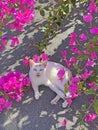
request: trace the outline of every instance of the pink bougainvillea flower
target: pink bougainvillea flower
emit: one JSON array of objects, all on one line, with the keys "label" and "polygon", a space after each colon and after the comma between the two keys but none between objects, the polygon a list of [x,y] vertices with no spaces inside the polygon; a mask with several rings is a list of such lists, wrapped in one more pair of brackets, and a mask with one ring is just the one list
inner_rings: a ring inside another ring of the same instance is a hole
[{"label": "pink bougainvillea flower", "polygon": [[87,9],[90,13],[97,13],[98,8],[97,7],[94,0],[91,0],[91,1]]},{"label": "pink bougainvillea flower", "polygon": [[48,61],[49,59],[48,55],[46,53],[42,53],[41,55],[41,59],[44,61]]},{"label": "pink bougainvillea flower", "polygon": [[26,87],[30,86],[30,81],[28,77],[24,77],[22,81],[22,85],[24,86],[28,86]]},{"label": "pink bougainvillea flower", "polygon": [[66,99],[68,104],[71,105],[72,103],[72,99],[70,98],[68,98]]},{"label": "pink bougainvillea flower", "polygon": [[72,32],[74,33],[71,33],[70,37],[69,35],[70,38],[75,40],[77,37],[77,36],[76,32]]},{"label": "pink bougainvillea flower", "polygon": [[86,114],[86,116],[85,121],[88,122],[92,121],[98,116],[94,113],[88,113],[90,114]]},{"label": "pink bougainvillea flower", "polygon": [[63,50],[62,53],[61,53],[63,58],[66,59],[66,54],[67,54],[66,50]]},{"label": "pink bougainvillea flower", "polygon": [[76,83],[80,82],[80,78],[78,77],[72,77],[72,83]]},{"label": "pink bougainvillea flower", "polygon": [[86,79],[90,77],[93,73],[93,70],[90,70],[90,72],[87,68],[85,69],[83,74],[81,74],[81,79]]},{"label": "pink bougainvillea flower", "polygon": [[5,49],[4,46],[0,45],[0,50],[3,51]]},{"label": "pink bougainvillea flower", "polygon": [[98,27],[94,27],[90,29],[90,33],[93,34],[98,34]]},{"label": "pink bougainvillea flower", "polygon": [[89,51],[85,50],[83,53],[86,55],[89,55]]},{"label": "pink bougainvillea flower", "polygon": [[78,48],[76,47],[72,47],[71,51],[72,49],[72,52],[76,54],[78,52]]},{"label": "pink bougainvillea flower", "polygon": [[88,47],[90,49],[94,48],[95,45],[92,43],[93,44],[89,44]]},{"label": "pink bougainvillea flower", "polygon": [[79,96],[79,93],[71,93],[71,99],[74,99]]},{"label": "pink bougainvillea flower", "polygon": [[83,16],[83,20],[88,23],[89,21],[91,23],[93,19],[93,17],[91,13],[89,13]]},{"label": "pink bougainvillea flower", "polygon": [[80,37],[80,41],[85,41],[89,38],[85,35],[87,34],[82,33],[79,37]]},{"label": "pink bougainvillea flower", "polygon": [[6,103],[5,99],[6,98],[0,98],[0,112],[4,109],[5,101]]},{"label": "pink bougainvillea flower", "polygon": [[59,70],[57,74],[57,75],[59,79],[59,80],[63,80],[65,75],[65,69],[63,68]]},{"label": "pink bougainvillea flower", "polygon": [[69,44],[71,46],[76,46],[76,41],[74,39],[70,39]]},{"label": "pink bougainvillea flower", "polygon": [[92,97],[90,98],[89,99],[90,103],[93,103],[94,102],[94,98]]},{"label": "pink bougainvillea flower", "polygon": [[19,30],[22,32],[26,31],[25,30],[22,23],[21,25],[18,20],[16,21],[14,21],[14,22],[10,24],[10,28],[12,29]]},{"label": "pink bougainvillea flower", "polygon": [[30,23],[31,19],[32,21],[34,17],[34,10],[31,8],[26,8],[24,11],[20,10],[16,12],[15,17],[15,18],[19,24],[20,23],[22,25],[27,24],[25,23]]},{"label": "pink bougainvillea flower", "polygon": [[12,103],[13,102],[9,100],[13,99],[17,101],[20,101],[22,98],[24,94],[24,88],[29,87],[30,85],[30,81],[28,77],[27,77],[23,74],[19,72],[11,72],[13,71],[10,72],[6,75],[2,76],[0,79],[0,88],[3,92],[4,90],[5,95],[7,93],[8,98],[7,101],[4,97],[0,97],[0,111],[3,111],[5,109],[9,109],[11,107]]},{"label": "pink bougainvillea flower", "polygon": [[86,66],[89,66],[94,67],[95,66],[95,62],[93,60],[89,59],[88,59],[86,63]]},{"label": "pink bougainvillea flower", "polygon": [[91,55],[91,59],[94,60],[92,59],[97,59],[98,57],[97,58],[97,53],[96,52],[92,52]]},{"label": "pink bougainvillea flower", "polygon": [[95,89],[93,90],[98,90],[98,86],[95,85],[95,82],[90,82],[89,84],[90,88]]},{"label": "pink bougainvillea flower", "polygon": [[81,55],[82,53],[79,49],[77,52],[78,55]]},{"label": "pink bougainvillea flower", "polygon": [[9,109],[12,105],[12,101],[6,101],[6,99],[2,97],[1,99],[0,97],[0,110],[2,113],[3,109]]},{"label": "pink bougainvillea flower", "polygon": [[24,66],[28,66],[29,62],[29,57],[27,55],[23,60],[23,64]]},{"label": "pink bougainvillea flower", "polygon": [[13,47],[17,44],[19,44],[19,39],[16,37],[12,37],[11,40],[11,46]]},{"label": "pink bougainvillea flower", "polygon": [[69,66],[70,68],[71,64],[70,60],[66,60],[67,61],[65,61],[68,68]]},{"label": "pink bougainvillea flower", "polygon": [[96,42],[96,45],[98,45],[98,42]]},{"label": "pink bougainvillea flower", "polygon": [[6,45],[8,41],[6,40],[8,39],[2,39],[2,44],[5,45]]},{"label": "pink bougainvillea flower", "polygon": [[66,119],[64,119],[61,124],[62,126],[66,126],[67,122]]},{"label": "pink bougainvillea flower", "polygon": [[33,57],[33,61],[36,62],[40,62],[40,57],[38,55],[34,55]]},{"label": "pink bougainvillea flower", "polygon": [[75,94],[76,93],[77,94],[79,92],[77,83],[72,83],[72,84],[68,86],[68,90],[71,94]]},{"label": "pink bougainvillea flower", "polygon": [[76,64],[77,62],[77,61],[76,57],[72,56],[70,59],[70,61],[72,64]]},{"label": "pink bougainvillea flower", "polygon": [[5,109],[9,109],[12,105],[12,101],[7,101],[4,106]]}]

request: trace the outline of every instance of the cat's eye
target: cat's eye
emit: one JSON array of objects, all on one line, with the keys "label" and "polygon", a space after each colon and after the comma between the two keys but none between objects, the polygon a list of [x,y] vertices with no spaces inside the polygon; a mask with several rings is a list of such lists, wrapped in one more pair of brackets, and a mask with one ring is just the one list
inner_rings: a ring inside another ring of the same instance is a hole
[{"label": "cat's eye", "polygon": [[43,69],[40,69],[40,71],[43,71]]},{"label": "cat's eye", "polygon": [[37,71],[37,69],[32,69],[35,71]]}]

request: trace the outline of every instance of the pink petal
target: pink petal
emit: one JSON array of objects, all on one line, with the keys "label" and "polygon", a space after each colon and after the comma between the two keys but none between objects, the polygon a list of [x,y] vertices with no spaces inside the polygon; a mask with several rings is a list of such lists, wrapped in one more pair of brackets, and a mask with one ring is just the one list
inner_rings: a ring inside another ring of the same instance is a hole
[{"label": "pink petal", "polygon": [[88,14],[83,16],[83,20],[86,22],[92,22],[93,18],[92,14],[88,13]]},{"label": "pink petal", "polygon": [[34,63],[35,62],[39,62],[40,61],[40,57],[38,55],[34,55],[33,58]]},{"label": "pink petal", "polygon": [[97,116],[95,113],[89,113],[91,114],[86,114],[86,119],[85,117],[86,122],[89,122],[94,120]]},{"label": "pink petal", "polygon": [[61,124],[62,126],[66,126],[67,122],[66,119],[64,119]]},{"label": "pink petal", "polygon": [[88,39],[86,35],[87,34],[82,33],[79,37],[80,37],[80,41],[84,41]]},{"label": "pink petal", "polygon": [[42,60],[44,61],[48,61],[49,59],[48,55],[46,53],[42,53],[41,56]]}]

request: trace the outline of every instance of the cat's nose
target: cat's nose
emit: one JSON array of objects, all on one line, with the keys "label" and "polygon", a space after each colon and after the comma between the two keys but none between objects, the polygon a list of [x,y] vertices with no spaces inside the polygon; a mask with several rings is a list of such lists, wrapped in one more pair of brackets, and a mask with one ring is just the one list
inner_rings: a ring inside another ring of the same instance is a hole
[{"label": "cat's nose", "polygon": [[36,76],[39,77],[40,75],[40,73],[37,73]]}]

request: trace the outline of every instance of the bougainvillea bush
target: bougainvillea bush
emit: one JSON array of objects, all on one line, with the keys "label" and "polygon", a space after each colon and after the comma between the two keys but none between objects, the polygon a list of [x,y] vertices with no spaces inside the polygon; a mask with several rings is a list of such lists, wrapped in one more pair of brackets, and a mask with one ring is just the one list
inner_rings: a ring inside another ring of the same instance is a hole
[{"label": "bougainvillea bush", "polygon": [[[68,59],[68,54],[67,49],[61,52],[62,58],[65,62],[65,66],[69,68],[73,68],[75,73],[73,75],[72,79],[72,83],[68,86],[65,85],[65,92],[70,91],[71,95],[71,97],[67,99],[67,101],[70,106],[74,98],[78,98],[79,95],[83,95],[81,96],[87,95],[91,96],[90,101],[88,106],[84,104],[81,105],[81,109],[83,113],[83,115],[82,116],[81,111],[78,115],[81,119],[80,125],[82,125],[86,122],[90,122],[97,118],[98,116],[98,26],[94,26],[95,17],[94,19],[95,14],[98,14],[98,0],[90,0],[87,9],[87,13],[86,11],[82,18],[84,24],[86,23],[89,27],[87,32],[86,33],[87,30],[78,35],[75,31],[69,36],[69,41],[68,45],[72,55]],[[34,14],[33,6],[35,2],[33,1],[35,0],[4,0],[0,1],[0,7],[4,9],[0,9],[0,17],[1,21],[0,25],[2,29],[0,31],[2,42],[0,46],[1,51],[2,50],[4,49],[2,45],[6,45],[7,43],[7,35],[3,35],[3,27],[7,25],[9,25],[10,29],[21,30],[19,31],[24,31],[24,25],[28,23],[32,20],[33,20]],[[13,101],[14,100],[19,101],[21,100],[23,95],[24,95],[24,88],[29,86],[31,84],[30,83],[29,79],[22,74],[18,72],[9,72],[8,74],[0,78],[0,111],[4,111],[2,110],[7,109],[12,105]],[[61,25],[65,19],[70,13],[70,9],[69,4],[73,6],[75,5],[76,1],[77,0],[58,0],[60,5],[61,6],[52,7],[53,10],[50,10],[49,15],[47,19],[49,24],[46,24],[43,32],[45,33],[44,38],[38,45],[40,52],[41,52],[43,48],[46,48],[46,44],[45,45],[42,43],[46,43],[52,36],[55,36],[56,32],[59,28],[60,30]],[[19,41],[17,37],[12,37],[11,42],[11,46],[15,46],[15,44],[19,44]],[[60,70],[57,75],[60,81],[62,78],[66,72],[63,71],[65,70]],[[27,67],[29,62],[29,58],[27,55],[22,62],[24,63]],[[48,55],[44,53],[39,56],[44,60],[48,60]],[[34,61],[37,62],[40,60],[38,55],[36,55],[32,57]],[[62,123],[63,126],[66,126],[67,120],[66,122],[66,118]],[[41,15],[45,16],[44,15],[44,10],[40,10]],[[93,112],[90,111],[91,108],[93,108]],[[79,2],[84,1],[86,0],[79,0]]]},{"label": "bougainvillea bush", "polygon": [[4,109],[8,109],[12,106],[13,102],[13,101],[17,101],[17,102],[21,101],[23,96],[24,96],[24,93],[25,89],[29,87],[30,85],[30,81],[28,77],[23,74],[19,72],[11,72],[13,71],[10,72],[7,74],[1,77],[0,78],[0,111],[1,113]]},{"label": "bougainvillea bush", "polygon": [[[97,118],[98,116],[98,26],[94,26],[94,24],[93,24],[95,19],[94,16],[95,13],[98,13],[98,7],[94,0],[91,0],[88,6],[87,11],[89,11],[85,14],[84,14],[82,18],[83,22],[85,22],[89,25],[88,32],[86,30],[79,35],[75,32],[71,33],[69,37],[69,42],[68,44],[70,48],[72,54],[68,60],[67,56],[68,58],[67,50],[63,50],[62,53],[62,57],[65,62],[66,66],[70,69],[70,68],[74,68],[74,72],[76,72],[76,75],[72,77],[72,84],[68,86],[68,88],[67,89],[65,85],[65,90],[70,92],[72,96],[68,101],[69,105],[72,103],[72,99],[79,96],[80,95],[84,96],[85,95],[90,96],[89,103],[89,105],[85,104],[82,104],[81,107],[81,112],[82,110],[83,114],[78,114],[78,117],[81,119],[80,124],[80,125],[84,125],[86,121],[87,122],[90,122]],[[65,120],[62,122],[63,126],[66,126],[66,120]],[[93,108],[93,112],[89,111],[92,109],[90,108]],[[63,72],[61,70],[62,75],[61,76],[63,75]],[[89,37],[91,36],[92,38]]]},{"label": "bougainvillea bush", "polygon": [[[6,45],[8,41],[8,37],[6,31],[6,27],[9,27],[9,30],[12,31],[14,30],[15,31],[17,30],[22,32],[25,31],[24,26],[28,24],[33,21],[34,17],[34,10],[35,0],[0,0],[0,40],[1,38],[0,46],[0,50],[4,50],[5,49],[5,45]],[[11,39],[11,46],[13,47],[18,44],[19,44],[19,40],[17,36],[12,36]]]}]

